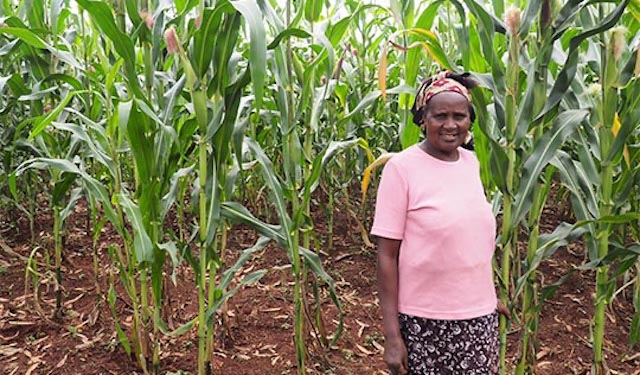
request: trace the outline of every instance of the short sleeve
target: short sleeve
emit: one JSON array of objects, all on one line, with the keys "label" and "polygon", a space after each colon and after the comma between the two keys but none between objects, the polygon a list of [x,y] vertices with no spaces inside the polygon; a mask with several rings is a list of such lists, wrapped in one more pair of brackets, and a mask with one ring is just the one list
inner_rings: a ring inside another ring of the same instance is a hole
[{"label": "short sleeve", "polygon": [[390,161],[385,165],[377,192],[374,220],[371,232],[372,235],[386,238],[399,240],[403,239],[408,205],[408,190],[406,180],[396,164]]}]

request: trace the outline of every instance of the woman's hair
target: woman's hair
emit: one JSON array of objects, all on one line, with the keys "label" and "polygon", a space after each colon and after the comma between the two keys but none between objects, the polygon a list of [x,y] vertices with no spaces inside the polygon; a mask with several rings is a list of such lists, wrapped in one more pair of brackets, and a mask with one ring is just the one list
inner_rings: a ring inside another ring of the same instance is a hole
[{"label": "woman's hair", "polygon": [[[413,117],[413,121],[416,125],[421,126],[422,121],[428,110],[429,105],[429,101],[418,108],[418,97],[417,95],[411,110]],[[454,80],[470,90],[479,84],[471,79],[469,73],[458,74],[449,72],[446,77]],[[417,92],[420,92],[426,87],[430,86],[433,82],[436,75],[423,81]],[[469,101],[469,114],[471,123],[474,122],[476,117],[473,105]]]}]

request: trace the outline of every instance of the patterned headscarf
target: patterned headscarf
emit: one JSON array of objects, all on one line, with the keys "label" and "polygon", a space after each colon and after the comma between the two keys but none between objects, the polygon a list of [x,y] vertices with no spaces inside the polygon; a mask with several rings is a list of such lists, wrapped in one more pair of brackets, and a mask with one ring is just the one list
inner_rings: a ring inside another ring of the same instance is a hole
[{"label": "patterned headscarf", "polygon": [[451,72],[447,71],[443,71],[428,79],[423,81],[419,89],[418,89],[414,105],[417,110],[422,109],[433,96],[444,91],[450,91],[458,93],[462,95],[471,103],[471,95],[469,89],[454,79],[450,78]]}]

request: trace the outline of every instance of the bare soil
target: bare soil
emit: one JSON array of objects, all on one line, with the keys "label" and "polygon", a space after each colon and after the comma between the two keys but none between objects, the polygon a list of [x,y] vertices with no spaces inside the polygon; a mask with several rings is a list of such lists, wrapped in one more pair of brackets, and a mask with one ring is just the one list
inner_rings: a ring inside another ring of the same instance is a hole
[{"label": "bare soil", "polygon": [[[37,214],[35,243],[31,242],[26,218],[5,212],[0,215],[0,374],[142,374],[135,361],[119,345],[115,333],[113,318],[105,298],[110,274],[115,276],[117,295],[116,308],[120,323],[127,332],[131,331],[132,309],[108,254],[109,245],[121,242],[108,226],[103,232],[98,245],[99,268],[97,285],[94,277],[91,234],[87,224],[86,204],[80,204],[69,219],[63,265],[63,283],[64,316],[61,322],[51,318],[55,300],[53,275],[45,267],[47,249],[52,253],[53,243],[51,214],[43,208]],[[386,374],[382,353],[383,338],[375,282],[376,250],[365,245],[356,218],[337,208],[334,219],[333,246],[329,247],[327,221],[320,206],[314,212],[315,232],[324,266],[335,281],[344,314],[344,333],[331,349],[323,349],[309,332],[310,354],[306,364],[310,374]],[[272,242],[247,263],[241,273],[263,269],[269,272],[259,283],[243,288],[229,301],[226,311],[218,314],[218,325],[225,316],[227,330],[218,328],[212,366],[214,374],[296,374],[293,332],[292,278],[286,251]],[[546,375],[589,374],[592,356],[590,337],[590,318],[593,312],[594,272],[576,270],[542,307],[536,373]],[[640,348],[628,348],[628,334],[633,310],[631,293],[621,293],[607,311],[605,352],[608,365],[614,374],[640,375]],[[163,318],[169,329],[174,329],[197,317],[198,302],[193,270],[185,263],[177,271],[177,285],[167,282]],[[162,374],[196,373],[198,340],[195,328],[175,338],[164,334],[161,338]],[[542,264],[538,278],[544,286],[554,283],[585,260],[584,247],[580,242],[558,249],[554,256]],[[244,226],[236,225],[230,229],[225,260],[230,265],[241,251],[253,245],[257,237],[254,231]],[[328,332],[335,330],[338,314],[323,287],[323,318]],[[509,336],[509,359],[512,367],[517,357],[522,330],[514,320]],[[26,260],[32,255],[37,264],[32,270],[40,273],[38,307],[30,274],[25,281]],[[560,222],[562,215],[556,206],[545,209],[543,230],[549,232]]]}]

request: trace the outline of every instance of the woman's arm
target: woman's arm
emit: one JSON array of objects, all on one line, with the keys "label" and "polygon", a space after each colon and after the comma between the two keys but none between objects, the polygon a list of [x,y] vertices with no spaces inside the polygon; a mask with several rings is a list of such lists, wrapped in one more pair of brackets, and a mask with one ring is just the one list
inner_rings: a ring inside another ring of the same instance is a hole
[{"label": "woman's arm", "polygon": [[407,351],[401,336],[398,319],[398,258],[401,242],[401,240],[396,240],[380,237],[378,239],[378,265],[377,270],[378,294],[383,317],[383,325],[385,340],[385,348],[384,359],[392,374],[408,374],[408,364]]}]

